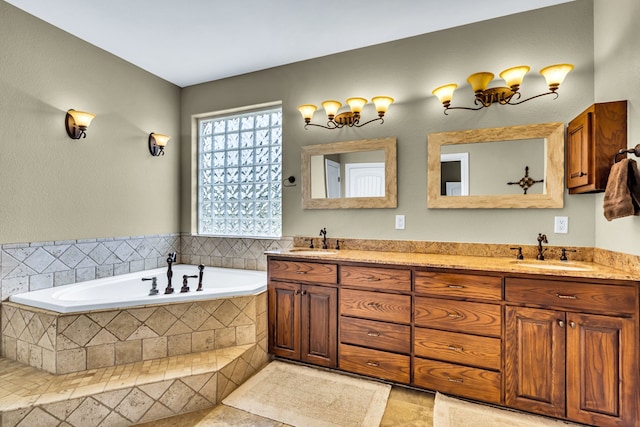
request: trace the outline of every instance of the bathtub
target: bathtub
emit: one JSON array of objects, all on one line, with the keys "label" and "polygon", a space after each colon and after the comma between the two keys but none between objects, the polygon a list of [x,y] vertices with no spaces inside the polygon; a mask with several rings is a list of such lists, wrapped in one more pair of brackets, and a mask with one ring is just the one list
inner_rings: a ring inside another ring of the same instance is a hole
[{"label": "bathtub", "polygon": [[[173,268],[172,286],[174,290],[174,294],[164,294],[167,283],[166,267],[104,278],[62,286],[12,295],[9,300],[16,303],[62,313],[71,313],[116,308],[123,308],[156,304],[177,303],[209,299],[228,298],[236,296],[256,295],[266,290],[267,277],[266,272],[225,268],[206,267],[204,271],[202,291],[196,291],[198,284],[198,278],[189,279],[190,292],[180,293],[183,281],[183,275],[199,275],[198,267],[194,265],[176,264]],[[142,281],[142,278],[157,277],[158,295],[149,295],[152,281]]]}]

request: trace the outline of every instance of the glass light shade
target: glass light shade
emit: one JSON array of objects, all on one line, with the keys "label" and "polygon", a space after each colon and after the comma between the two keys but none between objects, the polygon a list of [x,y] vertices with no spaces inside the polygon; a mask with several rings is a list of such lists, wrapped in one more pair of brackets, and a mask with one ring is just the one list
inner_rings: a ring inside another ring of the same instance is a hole
[{"label": "glass light shade", "polygon": [[372,102],[374,103],[376,110],[379,113],[386,113],[388,109],[388,108],[394,101],[394,99],[390,97],[384,96],[377,96],[372,98]]},{"label": "glass light shade", "polygon": [[69,109],[68,114],[72,116],[76,126],[81,127],[88,127],[95,116],[95,114]]},{"label": "glass light shade", "polygon": [[305,120],[311,120],[315,111],[317,110],[317,106],[310,104],[306,104],[298,106],[298,109]]},{"label": "glass light shade", "polygon": [[518,66],[506,69],[499,74],[500,77],[505,80],[506,86],[509,87],[520,86],[525,75],[531,68],[528,66],[524,65],[522,66]]},{"label": "glass light shade", "polygon": [[350,107],[352,112],[355,113],[361,113],[361,112],[363,108],[367,103],[367,99],[356,97],[352,98],[348,98],[346,101],[347,103]]},{"label": "glass light shade", "polygon": [[448,84],[439,87],[433,90],[432,93],[434,95],[439,99],[442,104],[446,104],[451,102],[455,89],[458,87],[457,84]]},{"label": "glass light shade", "polygon": [[159,147],[165,147],[167,143],[170,139],[171,137],[167,135],[155,133],[152,133],[153,138],[155,139],[156,143]]},{"label": "glass light shade", "polygon": [[476,92],[483,91],[487,88],[489,84],[494,78],[494,74],[489,72],[478,72],[480,73],[475,73],[471,75],[467,78],[467,82],[471,85],[473,91]]},{"label": "glass light shade", "polygon": [[335,100],[327,100],[321,103],[328,117],[333,117],[335,116],[342,105],[341,103]]},{"label": "glass light shade", "polygon": [[564,80],[566,76],[575,67],[571,64],[557,64],[555,65],[548,66],[540,70],[540,74],[541,74],[545,77],[547,84],[550,88],[559,86]]}]

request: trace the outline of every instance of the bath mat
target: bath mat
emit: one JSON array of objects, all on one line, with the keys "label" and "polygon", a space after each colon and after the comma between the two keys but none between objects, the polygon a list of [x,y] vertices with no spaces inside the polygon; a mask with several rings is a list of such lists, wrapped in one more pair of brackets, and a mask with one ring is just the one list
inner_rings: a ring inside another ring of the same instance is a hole
[{"label": "bath mat", "polygon": [[446,396],[437,392],[435,399],[434,410],[433,427],[511,427],[515,426],[522,427],[579,427],[583,425],[519,412],[465,401]]},{"label": "bath mat", "polygon": [[351,426],[378,426],[383,416],[391,387],[388,385],[313,368],[277,361],[273,361],[258,373],[243,384],[223,400],[223,404],[284,423],[298,427]]}]

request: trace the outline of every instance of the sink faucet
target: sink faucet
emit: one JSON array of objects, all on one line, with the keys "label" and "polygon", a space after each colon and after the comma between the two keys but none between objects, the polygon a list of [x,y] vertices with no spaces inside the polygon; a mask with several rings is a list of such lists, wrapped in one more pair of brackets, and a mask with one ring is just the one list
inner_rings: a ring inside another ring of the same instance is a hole
[{"label": "sink faucet", "polygon": [[544,234],[538,233],[537,242],[538,240],[538,254],[536,258],[538,260],[543,260],[545,259],[543,253],[546,249],[545,247],[543,250],[542,243],[548,243],[547,237],[546,234]]},{"label": "sink faucet", "polygon": [[175,291],[174,290],[172,286],[172,275],[173,277],[172,264],[177,261],[176,260],[176,252],[171,252],[173,253],[168,254],[167,262],[168,266],[167,275],[168,283],[164,293],[167,294],[171,294]]},{"label": "sink faucet", "polygon": [[322,238],[322,249],[328,249],[327,239],[326,236],[327,232],[326,227],[322,229],[321,229],[319,234]]}]

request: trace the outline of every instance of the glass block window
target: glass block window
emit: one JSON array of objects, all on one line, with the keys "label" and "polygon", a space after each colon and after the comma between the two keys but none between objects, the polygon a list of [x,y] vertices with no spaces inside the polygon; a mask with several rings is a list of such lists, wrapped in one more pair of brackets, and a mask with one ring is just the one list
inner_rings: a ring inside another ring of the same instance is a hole
[{"label": "glass block window", "polygon": [[255,237],[282,237],[282,112],[281,107],[267,109],[237,114],[204,118],[199,120],[198,179],[198,233],[204,235]]}]

